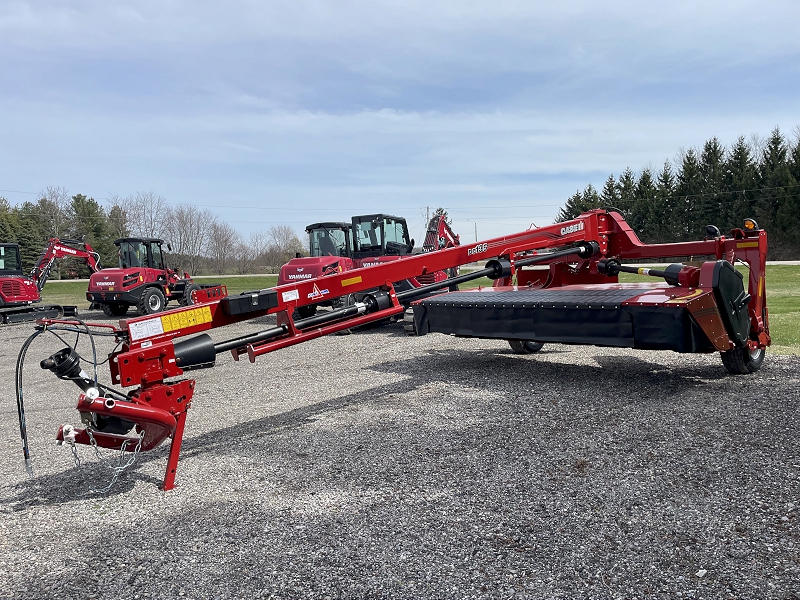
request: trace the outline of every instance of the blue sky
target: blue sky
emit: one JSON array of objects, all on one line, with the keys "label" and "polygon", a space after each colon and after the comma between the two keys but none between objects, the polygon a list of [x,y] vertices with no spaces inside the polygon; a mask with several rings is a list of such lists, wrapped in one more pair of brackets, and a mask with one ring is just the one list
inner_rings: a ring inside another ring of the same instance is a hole
[{"label": "blue sky", "polygon": [[564,200],[590,183],[600,187],[609,174],[660,166],[683,148],[698,146],[715,134],[726,145],[741,135],[766,135],[777,125],[790,139],[800,122],[800,5],[797,1],[615,2],[423,1],[184,1],[108,2],[3,0],[0,5],[0,194],[15,203],[33,199],[48,185],[98,198],[152,191],[174,204],[193,203],[213,211],[242,233],[288,224],[301,233],[305,224],[371,212],[405,215],[419,240],[426,208],[446,207],[463,239],[488,238],[551,222]]}]

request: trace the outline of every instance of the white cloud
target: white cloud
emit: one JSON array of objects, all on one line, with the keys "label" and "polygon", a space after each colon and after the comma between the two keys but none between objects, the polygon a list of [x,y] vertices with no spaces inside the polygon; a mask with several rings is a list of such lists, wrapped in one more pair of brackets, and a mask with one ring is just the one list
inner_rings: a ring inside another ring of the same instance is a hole
[{"label": "white cloud", "polygon": [[796,2],[675,2],[668,5],[638,2],[435,2],[418,0],[329,2],[320,0],[207,2],[169,1],[106,2],[10,1],[0,4],[0,120],[5,142],[0,149],[0,178],[9,189],[36,190],[51,184],[97,196],[153,189],[175,202],[197,201],[213,207],[245,205],[257,208],[225,210],[239,228],[260,227],[265,221],[296,224],[375,210],[404,214],[443,204],[464,227],[480,218],[485,234],[498,235],[526,221],[547,221],[569,194],[629,166],[636,170],[674,156],[678,148],[696,145],[715,135],[728,144],[739,135],[765,134],[778,124],[788,133],[798,122],[800,44],[795,30],[800,10]]}]

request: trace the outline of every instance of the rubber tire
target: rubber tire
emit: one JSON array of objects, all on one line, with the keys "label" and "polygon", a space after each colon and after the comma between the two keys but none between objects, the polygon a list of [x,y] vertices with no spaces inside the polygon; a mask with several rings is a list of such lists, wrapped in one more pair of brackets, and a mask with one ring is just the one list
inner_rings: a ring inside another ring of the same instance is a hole
[{"label": "rubber tire", "polygon": [[737,348],[739,347],[721,353],[721,357],[723,364],[728,372],[734,375],[749,374],[758,371],[762,365],[765,357],[765,349],[759,348],[752,352],[747,348]]},{"label": "rubber tire", "polygon": [[137,305],[138,311],[140,315],[147,315],[161,312],[165,309],[166,305],[165,297],[162,291],[156,287],[147,287],[144,291]]},{"label": "rubber tire", "polygon": [[180,306],[190,306],[194,304],[192,297],[192,292],[196,291],[201,289],[200,284],[192,283],[185,286],[183,295],[180,301]]},{"label": "rubber tire", "polygon": [[516,354],[531,354],[540,351],[544,345],[544,343],[525,340],[507,340],[512,350]]},{"label": "rubber tire", "polygon": [[403,314],[403,327],[406,334],[412,336],[418,336],[414,319],[414,315],[413,308],[408,307]]},{"label": "rubber tire", "polygon": [[299,319],[303,319],[311,317],[315,315],[317,311],[317,305],[313,304],[299,307],[296,308],[296,312]]},{"label": "rubber tire", "polygon": [[124,316],[128,311],[129,305],[125,304],[115,303],[109,303],[107,304],[102,304],[101,308],[104,314],[109,317],[117,317]]}]

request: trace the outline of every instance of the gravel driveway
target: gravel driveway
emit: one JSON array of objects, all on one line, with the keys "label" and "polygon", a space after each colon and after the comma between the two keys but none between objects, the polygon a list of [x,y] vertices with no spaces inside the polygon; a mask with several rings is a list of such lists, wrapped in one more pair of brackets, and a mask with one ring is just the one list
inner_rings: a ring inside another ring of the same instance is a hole
[{"label": "gravel driveway", "polygon": [[[29,350],[25,370],[25,401],[35,478],[24,472],[13,388],[14,364],[21,344],[34,329],[28,324],[0,329],[2,393],[0,408],[0,599],[241,598],[800,598],[800,358],[769,355],[761,371],[751,376],[728,377],[718,356],[548,345],[538,355],[516,356],[505,343],[432,335],[411,339],[395,324],[347,336],[331,336],[260,357],[254,365],[221,355],[216,368],[192,372],[198,383],[188,421],[175,491],[160,491],[168,446],[143,455],[107,494],[90,492],[108,485],[110,474],[87,446],[77,448],[85,466],[77,469],[69,448],[54,445],[55,429],[64,422],[77,423],[77,388],[40,369],[38,362],[64,345],[52,336],[39,336]],[[212,333],[223,340],[275,323],[268,318]],[[100,313],[85,313],[84,318],[104,320]],[[100,343],[103,357],[112,346]],[[78,348],[88,358],[88,344]]]}]

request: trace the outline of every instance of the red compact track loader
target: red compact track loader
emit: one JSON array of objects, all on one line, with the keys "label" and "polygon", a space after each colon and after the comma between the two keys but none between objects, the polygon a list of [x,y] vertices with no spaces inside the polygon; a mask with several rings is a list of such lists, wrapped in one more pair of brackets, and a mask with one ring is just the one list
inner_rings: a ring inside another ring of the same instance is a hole
[{"label": "red compact track loader", "polygon": [[83,260],[93,273],[100,269],[99,256],[88,243],[75,240],[52,238],[27,277],[23,274],[18,244],[0,244],[0,317],[3,324],[77,314],[77,306],[38,305],[41,300],[41,292],[48,279],[55,260],[59,258],[74,258]]},{"label": "red compact track loader", "polygon": [[[187,373],[193,369],[214,367],[217,354],[230,352],[235,361],[246,355],[251,362],[265,354],[351,328],[402,315],[410,303],[417,332],[508,340],[515,351],[536,351],[528,345],[554,342],[694,353],[718,353],[727,372],[741,376],[759,370],[770,342],[765,280],[767,235],[752,219],[726,236],[710,225],[703,240],[651,245],[642,243],[618,212],[596,209],[570,220],[476,243],[402,257],[394,261],[230,296],[222,286],[194,293],[197,304],[154,315],[120,320],[118,327],[107,323],[87,324],[55,319],[44,320],[24,345],[18,360],[17,401],[26,468],[31,472],[20,377],[29,340],[46,331],[113,335],[118,343],[105,362],[111,370],[108,386],[82,371],[81,362],[100,364],[80,356],[70,345],[40,362],[40,366],[80,387],[77,405],[83,428],[61,426],[55,438],[72,446],[83,444],[137,454],[171,440],[162,489],[173,488],[183,434],[196,383]],[[392,283],[478,261],[487,260],[484,268],[414,289],[398,292]],[[294,319],[296,308],[318,302],[316,291],[324,286],[332,299],[360,292],[362,301],[307,318]],[[253,321],[254,331],[224,340],[207,332],[242,321]],[[484,277],[497,282],[493,287],[433,294],[451,286]],[[651,269],[626,262],[691,256],[688,264],[674,263]],[[619,283],[618,273],[641,275],[645,282]],[[275,314],[275,324],[258,325],[258,317]],[[437,368],[434,357],[427,367]]]},{"label": "red compact track loader", "polygon": [[[281,267],[278,280],[278,285],[318,278],[359,268],[384,264],[412,254],[415,241],[410,238],[406,219],[384,214],[353,216],[351,223],[337,222],[316,223],[305,227],[309,237],[309,257],[296,257]],[[422,252],[429,252],[459,245],[459,237],[452,232],[444,217],[434,217],[428,224]],[[415,288],[445,280],[450,274],[457,274],[457,268],[450,271],[424,272],[394,283],[396,290],[401,291]],[[359,297],[330,298],[330,290],[318,286],[315,292],[321,301],[297,308],[299,316],[308,317],[314,315],[318,306],[341,306]]]},{"label": "red compact track loader", "polygon": [[195,283],[186,271],[181,274],[167,267],[164,254],[162,250],[163,240],[154,238],[127,237],[115,240],[114,244],[118,247],[119,262],[117,268],[109,268],[95,273],[91,276],[86,297],[90,302],[90,308],[101,308],[107,316],[124,316],[132,305],[136,307],[140,315],[147,315],[164,311],[169,301],[175,301],[185,306],[193,303],[192,292],[216,285],[203,285]]}]

